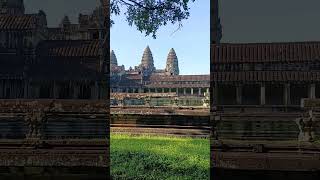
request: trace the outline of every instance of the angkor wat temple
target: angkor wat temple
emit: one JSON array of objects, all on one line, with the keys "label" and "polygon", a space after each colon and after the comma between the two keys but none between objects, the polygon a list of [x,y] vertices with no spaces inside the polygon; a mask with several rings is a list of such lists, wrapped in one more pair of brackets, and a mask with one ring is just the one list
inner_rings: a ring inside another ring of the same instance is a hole
[{"label": "angkor wat temple", "polygon": [[179,96],[199,97],[203,97],[206,92],[209,92],[210,82],[210,75],[180,75],[178,59],[175,51],[172,47],[169,52],[167,57],[166,64],[164,69],[156,69],[154,66],[154,61],[152,53],[148,45],[145,49],[142,56],[141,63],[133,68],[126,70],[124,66],[119,66],[114,51],[111,51],[110,55],[111,79],[111,92],[116,93],[175,93]]}]

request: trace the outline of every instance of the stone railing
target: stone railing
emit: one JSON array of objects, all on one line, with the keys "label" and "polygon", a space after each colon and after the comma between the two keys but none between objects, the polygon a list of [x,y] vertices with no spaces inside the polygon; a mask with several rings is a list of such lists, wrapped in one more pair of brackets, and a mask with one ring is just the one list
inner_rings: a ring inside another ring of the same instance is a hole
[{"label": "stone railing", "polygon": [[127,106],[138,106],[136,105],[149,107],[162,106],[160,107],[167,106],[197,106],[209,107],[209,101],[208,94],[204,97],[197,97],[179,96],[175,93],[112,93],[110,97],[111,101],[111,107],[120,106],[120,107]]},{"label": "stone railing", "polygon": [[[94,138],[94,136],[101,137],[107,134],[106,130],[108,122],[109,109],[105,101],[82,101],[60,100],[0,100],[0,127],[12,129],[11,134],[7,129],[6,134],[0,133],[2,135],[2,139],[7,137],[9,138],[21,133],[19,137],[23,137],[22,133],[25,133],[25,138],[46,138],[55,131],[58,138],[60,132],[61,137],[68,134],[75,138],[85,136]],[[96,129],[94,131],[90,128]],[[7,123],[8,127],[5,127]]]},{"label": "stone railing", "polygon": [[215,111],[210,114],[212,114],[211,121],[215,130],[214,135],[215,135],[214,139],[252,140],[258,140],[263,141],[267,140],[278,141],[307,142],[311,142],[320,138],[320,114],[318,106],[320,105],[319,100],[313,99],[302,99],[301,107],[296,106],[286,110],[284,106],[267,106],[263,107],[259,106],[227,106],[223,109],[217,109],[213,108]]},{"label": "stone railing", "polygon": [[[109,119],[109,110],[107,101],[93,100],[0,100],[0,166],[83,166],[108,167]],[[10,161],[13,157],[20,160],[14,161]]]}]

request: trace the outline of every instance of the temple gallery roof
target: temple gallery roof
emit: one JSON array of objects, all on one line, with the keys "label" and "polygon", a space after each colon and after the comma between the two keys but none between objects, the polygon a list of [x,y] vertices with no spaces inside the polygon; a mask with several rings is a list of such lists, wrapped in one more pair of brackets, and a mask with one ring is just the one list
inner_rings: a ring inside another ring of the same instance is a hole
[{"label": "temple gallery roof", "polygon": [[45,56],[51,56],[70,57],[95,57],[99,56],[99,41],[97,40],[48,40],[40,43],[38,47],[38,51],[40,55]]},{"label": "temple gallery roof", "polygon": [[38,16],[37,14],[29,14],[27,15],[15,15],[17,16],[11,15],[0,15],[0,31],[3,30],[29,30],[37,28]]},{"label": "temple gallery roof", "polygon": [[212,78],[213,81],[230,82],[277,82],[275,81],[286,82],[290,81],[299,82],[309,82],[320,81],[320,72],[308,72],[286,71],[247,71],[245,72],[214,72],[211,74],[213,79]]},{"label": "temple gallery roof", "polygon": [[187,82],[194,81],[210,81],[210,75],[184,75],[168,76],[157,75],[153,75],[150,77],[150,81],[156,82],[163,81],[189,81]]},{"label": "temple gallery roof", "polygon": [[271,62],[294,62],[309,61],[320,60],[320,42],[289,42],[287,43],[260,43],[238,44],[228,44],[212,45],[211,49],[212,57],[213,57],[211,62],[215,64],[228,63],[248,63]]}]

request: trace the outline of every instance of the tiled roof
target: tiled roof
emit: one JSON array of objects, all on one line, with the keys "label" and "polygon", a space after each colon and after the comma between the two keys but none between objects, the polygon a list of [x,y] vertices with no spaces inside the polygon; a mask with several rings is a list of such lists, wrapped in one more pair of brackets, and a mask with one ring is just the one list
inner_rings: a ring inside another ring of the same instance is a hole
[{"label": "tiled roof", "polygon": [[0,31],[3,30],[28,30],[35,29],[37,26],[38,16],[35,14],[30,14],[26,15],[19,15],[15,16],[9,15],[0,15]]},{"label": "tiled roof", "polygon": [[215,72],[211,75],[214,81],[223,82],[233,82],[237,81],[250,82],[254,81],[265,82],[280,81],[284,82],[289,81],[295,81],[297,82],[302,81],[304,82],[309,81],[307,82],[314,81],[320,81],[320,72],[306,72],[286,71],[249,71],[245,72]]},{"label": "tiled roof", "polygon": [[210,83],[203,83],[199,84],[201,83],[191,84],[155,84],[151,83],[153,84],[148,84],[147,87],[150,88],[206,88],[210,87]]},{"label": "tiled roof", "polygon": [[320,60],[320,42],[290,42],[288,43],[260,43],[238,44],[231,44],[223,43],[219,45],[212,45],[211,50],[212,55],[212,59],[211,63],[215,64],[226,63],[247,63],[270,62],[296,62],[307,61]]},{"label": "tiled roof", "polygon": [[161,81],[210,81],[210,75],[185,75],[169,76],[157,75],[153,75],[150,77],[150,81],[156,82]]},{"label": "tiled roof", "polygon": [[38,53],[42,56],[49,56],[70,57],[95,57],[99,56],[99,44],[98,40],[47,40],[49,41],[44,41],[38,45]]}]

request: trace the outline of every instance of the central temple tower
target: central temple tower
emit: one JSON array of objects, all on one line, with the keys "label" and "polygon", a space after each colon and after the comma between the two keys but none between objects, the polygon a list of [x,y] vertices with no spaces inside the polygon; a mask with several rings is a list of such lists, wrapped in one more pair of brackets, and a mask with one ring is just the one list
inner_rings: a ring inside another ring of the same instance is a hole
[{"label": "central temple tower", "polygon": [[144,51],[141,61],[140,67],[140,71],[146,76],[147,76],[151,75],[154,70],[155,70],[153,56],[151,51],[149,47],[150,46],[147,46]]},{"label": "central temple tower", "polygon": [[165,71],[166,75],[179,75],[179,72],[178,59],[174,49],[172,48],[171,48],[167,58],[166,66]]}]

